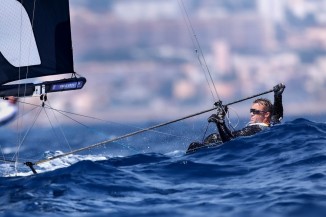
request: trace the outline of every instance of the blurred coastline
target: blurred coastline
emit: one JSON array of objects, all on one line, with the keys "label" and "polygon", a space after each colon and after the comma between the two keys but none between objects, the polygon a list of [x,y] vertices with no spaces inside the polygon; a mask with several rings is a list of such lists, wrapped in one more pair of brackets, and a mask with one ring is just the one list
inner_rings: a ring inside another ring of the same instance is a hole
[{"label": "blurred coastline", "polygon": [[[70,2],[73,47],[75,63],[75,71],[88,79],[85,89],[74,93],[65,93],[65,97],[53,95],[53,106],[62,109],[99,116],[121,121],[173,118],[194,113],[211,108],[218,98],[213,96],[215,91],[212,84],[208,85],[205,68],[209,69],[219,98],[227,103],[269,90],[278,83],[283,82],[287,87],[284,93],[284,102],[285,114],[290,116],[321,115],[326,114],[326,96],[324,92],[326,85],[326,7],[325,1],[285,0],[262,1],[198,0],[185,1],[167,0],[150,1],[146,0],[102,1],[83,0]],[[251,100],[234,107],[241,117],[247,117]],[[200,60],[195,50],[202,50],[207,65]],[[188,29],[193,27],[196,38]],[[263,97],[272,99],[273,95],[269,94]],[[197,39],[201,47],[195,44]],[[190,24],[184,20],[189,18]]]}]

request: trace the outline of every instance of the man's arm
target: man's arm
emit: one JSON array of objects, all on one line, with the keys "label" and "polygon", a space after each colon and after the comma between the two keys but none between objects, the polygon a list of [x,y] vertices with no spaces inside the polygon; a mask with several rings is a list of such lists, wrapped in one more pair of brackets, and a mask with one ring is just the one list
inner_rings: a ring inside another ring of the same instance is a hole
[{"label": "man's arm", "polygon": [[213,114],[209,117],[208,122],[214,122],[218,128],[219,136],[223,143],[229,141],[234,138],[231,132],[226,125],[224,119],[228,109],[227,106],[222,106],[218,109],[217,114]]},{"label": "man's arm", "polygon": [[221,139],[223,143],[229,141],[234,138],[234,137],[231,131],[229,130],[224,121],[222,122],[224,123],[217,122],[219,123],[216,123]]},{"label": "man's arm", "polygon": [[246,136],[250,136],[255,134],[263,130],[267,126],[253,125],[247,126],[240,130],[235,131],[231,132],[226,125],[224,119],[220,119],[222,118],[218,117],[218,114],[214,114],[208,119],[212,121],[209,122],[215,122],[218,129],[219,134],[221,139],[223,143],[231,140],[238,137]]},{"label": "man's arm", "polygon": [[282,98],[282,94],[285,88],[285,85],[282,83],[281,83],[273,87],[274,93],[274,98],[273,113],[271,117],[271,122],[272,124],[276,124],[280,123],[280,122],[283,118],[283,111]]},{"label": "man's arm", "polygon": [[237,137],[244,136],[249,136],[254,134],[262,130],[262,128],[258,125],[247,126],[241,130],[231,132],[229,128],[226,126],[225,121],[225,116],[228,110],[227,106],[222,106],[218,109],[217,114],[213,114],[209,117],[208,122],[213,122],[216,124],[219,134],[220,139],[223,143],[231,140]]}]

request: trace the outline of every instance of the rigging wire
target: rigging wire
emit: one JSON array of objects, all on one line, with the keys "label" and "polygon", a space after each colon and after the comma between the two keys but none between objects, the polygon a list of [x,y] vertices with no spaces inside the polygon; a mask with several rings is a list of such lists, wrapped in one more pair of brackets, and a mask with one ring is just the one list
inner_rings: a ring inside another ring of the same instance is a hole
[{"label": "rigging wire", "polygon": [[[202,48],[200,44],[196,33],[191,21],[185,5],[183,0],[178,0],[179,6],[182,12],[184,21],[185,21],[189,35],[192,35],[191,40],[195,48],[199,47],[195,50],[197,57],[198,60],[206,79],[209,88],[215,102],[222,102],[217,91],[217,89],[214,80],[210,71],[203,52]],[[227,122],[228,126],[234,130],[237,126],[239,123],[239,116],[236,112],[235,110],[234,110],[237,117],[237,122],[234,127],[233,125],[235,124],[232,124],[229,113],[226,114],[228,114],[225,118]],[[224,108],[221,103],[221,106],[222,110],[226,113],[225,109]],[[214,97],[213,90],[214,90],[217,99]],[[204,135],[207,133],[208,128],[206,128]],[[211,84],[214,87],[212,91]],[[207,75],[207,73],[209,78],[208,80]]]},{"label": "rigging wire", "polygon": [[[2,157],[4,159],[0,159],[1,162],[15,163],[17,160],[17,158],[16,160],[12,160],[6,159],[5,154],[4,156],[4,151],[2,145],[0,145]],[[23,116],[24,116],[36,109],[38,107],[35,107],[29,111],[25,113],[19,117],[15,118],[18,119],[23,118]],[[16,158],[15,157],[16,156],[12,157],[12,159]],[[22,160],[21,158],[18,159]],[[16,143],[19,144],[21,143]],[[18,149],[17,147],[16,150]]]},{"label": "rigging wire", "polygon": [[[72,149],[68,140],[63,130],[61,125],[59,125],[59,127],[61,134],[63,137],[70,151],[72,150]],[[57,138],[59,138],[55,130],[50,118],[49,117],[49,116],[46,111],[46,109],[44,109],[44,111],[47,117],[49,122],[51,125],[52,130]],[[55,110],[50,109],[51,112],[52,110],[52,113],[57,123],[59,123],[58,119],[54,111]],[[48,103],[51,108],[49,100]],[[45,105],[46,104],[42,105],[44,107]],[[58,139],[57,139],[58,141],[60,140]]]},{"label": "rigging wire", "polygon": [[[195,52],[198,60],[206,79],[206,81],[208,85],[212,95],[214,101],[220,101],[220,98],[216,87],[207,63],[201,46],[199,42],[198,38],[191,21],[185,5],[183,1],[184,0],[178,0],[179,6],[181,9],[184,21],[185,21],[189,35],[192,35],[191,40],[195,48]],[[211,84],[214,87],[212,91]],[[216,97],[214,95],[213,91],[214,90]],[[207,73],[209,78],[208,80],[207,75]],[[217,98],[218,100],[215,99]]]},{"label": "rigging wire", "polygon": [[[179,6],[181,9],[183,16],[183,18],[186,24],[188,31],[189,35],[192,35],[191,39],[194,47],[197,48],[198,46],[198,49],[195,49],[196,55],[203,72],[204,72],[205,78],[212,96],[215,103],[216,102],[222,102],[217,91],[217,89],[214,80],[210,71],[205,57],[201,46],[199,42],[198,38],[191,21],[185,5],[183,1],[184,0],[178,0]],[[234,129],[235,127],[232,126],[229,116],[226,116],[226,119],[229,126]],[[206,134],[208,129],[209,123],[204,133],[204,137]],[[221,103],[221,107],[226,114],[226,112],[224,108]],[[213,91],[215,92],[216,97],[215,99]],[[212,89],[211,84],[213,87],[213,89],[212,91]],[[199,53],[198,52],[199,49]]]},{"label": "rigging wire", "polygon": [[16,158],[16,161],[18,161],[19,152],[24,142],[31,130],[34,126],[42,110],[42,108],[40,108],[38,112],[37,110],[37,114],[35,115],[31,125],[28,129],[18,145],[17,150],[14,155],[12,159]]},{"label": "rigging wire", "polygon": [[[55,111],[65,116],[71,120],[87,128],[91,129],[90,127],[86,125],[75,119],[74,120],[71,116],[65,115],[68,114],[73,115],[90,119],[100,121],[105,123],[109,123],[117,125],[126,126],[135,129],[140,130],[144,129],[144,128],[133,126],[128,124],[124,124],[106,120],[92,116],[82,114],[68,111],[66,111],[54,108],[48,105],[45,105],[44,107]],[[148,130],[150,131],[159,134],[170,136],[187,139],[191,139],[189,137],[177,135],[169,133],[163,132],[157,130],[151,129],[153,130]],[[20,102],[22,103],[30,105],[37,107],[41,107],[42,106],[26,102]]]},{"label": "rigging wire", "polygon": [[[60,114],[64,116],[78,124],[98,134],[102,134],[101,135],[104,133],[99,133],[99,131],[95,130],[92,128],[81,122],[75,119],[70,116],[69,116],[64,113],[70,113],[75,115],[82,116],[90,118],[92,118],[93,117],[83,115],[79,115],[75,113],[68,112],[56,109],[50,106],[46,106],[46,108],[52,110],[54,114],[54,110],[55,111]],[[126,146],[122,144],[118,143],[115,143],[121,145],[123,147],[131,150],[137,153],[140,151],[135,149],[136,148],[131,148],[130,146]],[[63,132],[61,126],[60,127],[62,134]],[[69,145],[70,151],[72,151],[71,147]],[[102,121],[104,121],[103,119]]]}]

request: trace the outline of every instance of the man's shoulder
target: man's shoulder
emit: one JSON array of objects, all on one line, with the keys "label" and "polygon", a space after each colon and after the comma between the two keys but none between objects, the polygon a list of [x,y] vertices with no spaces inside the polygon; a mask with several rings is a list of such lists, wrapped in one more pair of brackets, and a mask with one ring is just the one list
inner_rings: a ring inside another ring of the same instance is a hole
[{"label": "man's shoulder", "polygon": [[264,123],[252,123],[247,126],[245,127],[249,130],[256,130],[258,131],[266,129],[270,127],[271,125]]}]

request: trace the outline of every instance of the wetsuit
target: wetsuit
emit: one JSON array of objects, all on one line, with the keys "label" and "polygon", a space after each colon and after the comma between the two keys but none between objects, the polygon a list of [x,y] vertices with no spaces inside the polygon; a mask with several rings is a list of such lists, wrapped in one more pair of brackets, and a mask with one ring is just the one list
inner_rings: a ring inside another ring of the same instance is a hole
[{"label": "wetsuit", "polygon": [[243,136],[248,136],[253,135],[273,125],[280,123],[283,117],[283,113],[282,96],[281,94],[275,94],[274,97],[274,101],[273,110],[271,118],[271,123],[272,124],[268,125],[264,123],[256,123],[250,124],[242,129],[240,130],[235,131],[231,132],[227,127],[224,121],[220,123],[220,122],[216,123],[219,133],[220,134],[214,133],[210,135],[204,139],[203,143],[194,142],[190,144],[188,148],[187,153],[192,152],[202,147],[215,146],[231,140],[238,137]]}]

